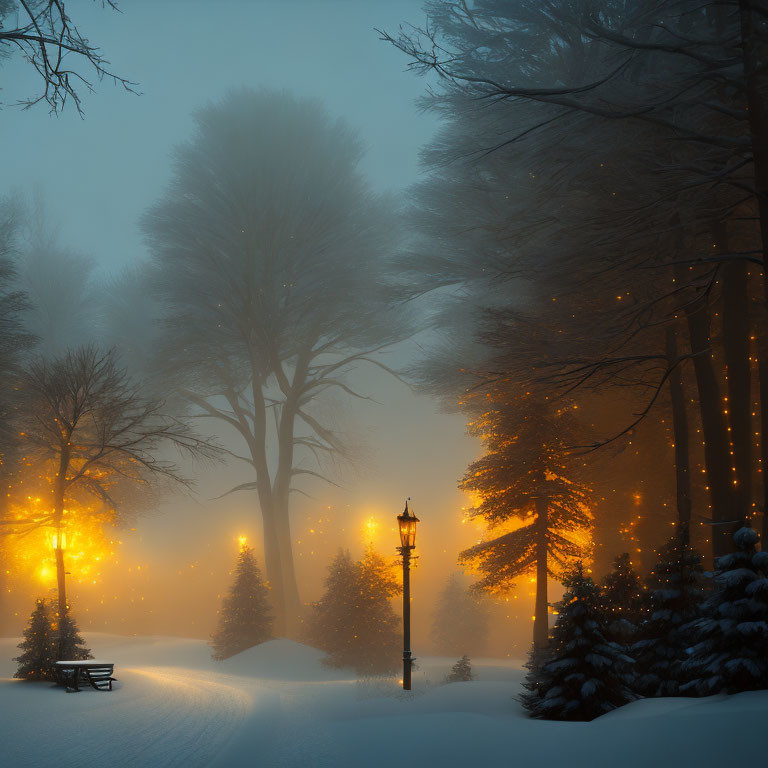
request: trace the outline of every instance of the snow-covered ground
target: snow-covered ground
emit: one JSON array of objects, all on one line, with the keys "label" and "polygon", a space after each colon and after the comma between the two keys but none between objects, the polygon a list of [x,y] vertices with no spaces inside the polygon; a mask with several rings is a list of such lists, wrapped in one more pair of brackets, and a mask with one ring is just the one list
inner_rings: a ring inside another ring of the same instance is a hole
[{"label": "snow-covered ground", "polygon": [[562,764],[571,766],[711,768],[742,764],[764,765],[766,754],[761,736],[768,713],[768,691],[698,699],[642,700],[591,723],[551,723],[528,720],[515,700],[522,675],[519,663],[479,659],[474,666],[479,678],[472,683],[440,684],[453,659],[423,659],[410,696],[399,690],[396,681],[357,681],[345,673],[322,668],[318,651],[286,640],[272,641],[222,663],[211,662],[205,642],[172,638],[129,638],[88,633],[88,640],[97,658],[114,660],[119,681],[111,694],[88,690],[71,695],[49,684],[11,681],[16,640],[0,639],[0,765],[9,768],[184,767],[375,767],[478,766]]}]

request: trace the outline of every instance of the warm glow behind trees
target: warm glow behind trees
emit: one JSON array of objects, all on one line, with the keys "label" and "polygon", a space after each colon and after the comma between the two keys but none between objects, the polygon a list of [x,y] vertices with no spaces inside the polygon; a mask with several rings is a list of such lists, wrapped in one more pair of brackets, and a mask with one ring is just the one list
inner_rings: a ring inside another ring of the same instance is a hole
[{"label": "warm glow behind trees", "polygon": [[[51,551],[55,556],[58,598],[62,616],[66,608],[65,572],[80,560],[104,556],[107,550],[105,542],[95,543],[103,535],[102,528],[136,491],[166,481],[188,484],[174,463],[159,456],[160,449],[171,446],[195,458],[213,458],[217,450],[211,443],[197,436],[185,423],[164,412],[162,402],[144,399],[118,364],[115,351],[100,352],[95,346],[84,346],[52,360],[39,359],[29,364],[20,376],[20,438],[24,452],[8,494],[13,504],[4,521],[4,532],[13,534],[20,552],[34,552],[39,530],[44,536],[37,543],[48,555],[39,552],[43,577]],[[91,568],[82,561],[80,571],[71,571],[76,578],[86,578]],[[14,499],[20,493],[22,501]]]},{"label": "warm glow behind trees", "polygon": [[476,493],[480,500],[468,514],[484,519],[490,528],[484,540],[461,553],[461,561],[476,565],[482,577],[475,587],[495,594],[511,589],[519,576],[535,575],[537,596],[533,638],[538,645],[544,645],[547,635],[547,577],[559,578],[576,560],[584,560],[589,553],[591,519],[588,488],[572,477],[573,470],[567,459],[567,440],[573,430],[572,418],[565,406],[558,409],[547,400],[537,400],[530,394],[514,396],[514,389],[497,387],[492,393],[486,409],[472,424],[471,429],[483,439],[487,453],[469,467],[461,485],[462,489]]},{"label": "warm glow behind trees", "polygon": [[317,403],[335,395],[367,399],[348,384],[349,371],[363,364],[387,369],[377,353],[402,337],[405,308],[394,312],[387,290],[389,262],[399,242],[391,201],[372,192],[359,168],[363,150],[354,132],[341,121],[332,120],[320,104],[279,92],[239,89],[196,112],[193,138],[176,149],[173,181],[163,198],[146,213],[144,227],[153,255],[152,267],[159,298],[169,309],[162,346],[163,376],[188,400],[195,415],[235,431],[243,446],[230,454],[247,470],[242,482],[223,492],[251,492],[263,523],[266,577],[271,583],[278,635],[295,628],[300,608],[289,507],[295,493],[305,493],[303,480],[328,480],[335,463],[352,455],[344,435],[318,408]]}]

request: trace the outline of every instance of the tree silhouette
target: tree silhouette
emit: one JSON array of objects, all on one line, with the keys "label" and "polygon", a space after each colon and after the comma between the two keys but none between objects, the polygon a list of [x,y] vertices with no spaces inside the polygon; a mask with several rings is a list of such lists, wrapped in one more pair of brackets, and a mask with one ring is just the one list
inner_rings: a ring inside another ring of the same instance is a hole
[{"label": "tree silhouette", "polygon": [[585,546],[578,538],[588,532],[591,520],[586,504],[589,498],[587,488],[569,477],[565,462],[567,410],[556,411],[547,403],[539,403],[527,396],[494,401],[471,425],[471,431],[483,438],[487,451],[484,457],[470,465],[459,487],[478,495],[480,501],[469,511],[472,516],[484,518],[489,524],[489,538],[461,553],[460,558],[477,566],[483,576],[475,588],[493,592],[512,588],[517,577],[531,573],[536,575],[536,602],[534,626],[534,643],[540,647],[546,644],[548,627],[547,577],[559,578],[567,567],[586,554]]},{"label": "tree silhouette", "polygon": [[312,409],[318,399],[336,394],[365,398],[347,385],[344,374],[361,362],[388,369],[375,353],[401,337],[403,312],[395,313],[385,288],[389,258],[395,246],[389,202],[372,193],[358,168],[362,150],[353,132],[342,122],[331,120],[320,105],[282,93],[242,89],[197,112],[194,138],[177,149],[172,183],[164,197],[147,212],[143,223],[153,255],[153,277],[160,301],[169,308],[162,347],[163,377],[175,383],[197,414],[234,430],[244,443],[244,453],[231,455],[248,467],[249,476],[230,491],[256,492],[263,524],[266,575],[271,587],[278,634],[295,624],[300,607],[290,530],[289,499],[300,479],[331,480],[327,474],[336,459],[350,456],[342,432]]}]

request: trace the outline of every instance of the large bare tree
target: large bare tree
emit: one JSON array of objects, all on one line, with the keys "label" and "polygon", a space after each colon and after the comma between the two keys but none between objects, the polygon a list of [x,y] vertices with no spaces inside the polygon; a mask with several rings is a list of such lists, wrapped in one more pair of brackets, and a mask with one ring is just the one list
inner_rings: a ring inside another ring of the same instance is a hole
[{"label": "large bare tree", "polygon": [[101,352],[94,346],[84,346],[49,360],[40,358],[27,366],[19,380],[22,442],[25,451],[24,466],[50,476],[50,504],[44,514],[24,519],[6,520],[5,532],[19,532],[43,526],[55,530],[59,612],[63,616],[67,605],[63,539],[67,526],[66,508],[87,494],[98,502],[97,507],[113,511],[119,504],[114,490],[130,486],[145,486],[163,480],[189,484],[175,463],[161,456],[164,448],[173,447],[192,457],[213,458],[218,451],[211,442],[200,437],[185,423],[164,411],[162,402],[143,398],[118,364],[115,351]]},{"label": "large bare tree", "polygon": [[319,396],[334,392],[361,397],[345,380],[345,372],[362,361],[387,369],[377,353],[401,336],[401,325],[390,308],[386,286],[388,259],[397,237],[390,203],[370,191],[358,168],[362,153],[357,137],[343,122],[331,120],[320,105],[279,92],[239,90],[197,113],[195,136],[176,150],[173,181],[164,198],[147,213],[144,222],[156,269],[155,280],[168,313],[163,357],[167,377],[172,375],[200,416],[216,419],[234,429],[245,445],[245,455],[232,454],[247,464],[252,476],[233,490],[256,492],[263,522],[266,568],[277,618],[277,632],[291,631],[299,609],[289,518],[289,497],[300,478],[322,478],[328,460],[346,452],[343,436],[312,407]]}]

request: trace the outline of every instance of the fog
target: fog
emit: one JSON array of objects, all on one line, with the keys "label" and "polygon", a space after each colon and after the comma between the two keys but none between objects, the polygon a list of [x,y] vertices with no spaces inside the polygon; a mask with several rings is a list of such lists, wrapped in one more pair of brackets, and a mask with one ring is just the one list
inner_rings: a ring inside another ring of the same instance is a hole
[{"label": "fog", "polygon": [[[122,14],[100,9],[98,3],[75,3],[79,29],[102,50],[113,71],[135,83],[133,94],[106,80],[94,83],[94,93],[83,92],[83,117],[70,105],[58,115],[50,115],[44,102],[24,111],[13,103],[40,91],[34,71],[18,55],[2,62],[0,145],[4,146],[1,193],[42,200],[60,245],[93,261],[96,281],[119,276],[124,268],[143,263],[149,254],[138,223],[145,211],[161,197],[171,178],[171,151],[193,134],[192,113],[240,87],[282,90],[321,101],[332,118],[343,117],[358,133],[365,150],[359,167],[375,191],[400,196],[420,179],[419,152],[439,127],[438,117],[416,106],[427,82],[407,71],[403,55],[380,40],[375,28],[396,30],[401,23],[421,19],[420,3],[328,0],[323,2],[184,2],[134,0],[121,4]],[[373,400],[344,397],[332,401],[333,417],[356,441],[354,461],[331,476],[340,488],[312,479],[301,485],[314,498],[292,495],[290,513],[301,602],[319,600],[329,560],[341,546],[359,557],[368,541],[383,555],[394,560],[398,537],[395,518],[409,496],[421,521],[413,597],[414,649],[429,648],[429,632],[436,596],[450,574],[459,572],[457,553],[480,540],[481,528],[463,519],[468,498],[456,484],[480,450],[479,441],[465,434],[466,416],[446,410],[440,400],[371,366],[357,365],[348,384]],[[240,537],[245,536],[263,566],[262,525],[257,498],[253,490],[215,498],[250,478],[246,470],[227,457],[219,463],[183,461],[182,471],[195,479],[189,490],[168,490],[158,502],[133,510],[128,523],[109,531],[115,556],[100,565],[95,579],[71,575],[69,590],[83,629],[132,634],[163,634],[207,638],[214,629],[221,600],[230,584]],[[492,653],[519,655],[529,644],[533,595],[524,584],[495,607]],[[56,590],[54,582],[10,573],[3,625],[6,634],[19,634],[33,598]],[[406,370],[436,338],[428,329],[394,345],[380,356],[391,368]],[[232,452],[242,450],[239,436],[225,430],[212,430]]]},{"label": "fog", "polygon": [[0,0],[0,697],[1,753],[9,766],[220,766],[460,766],[563,761],[580,766],[730,766],[735,732],[743,762],[765,761],[757,738],[768,704],[768,102],[768,0],[117,0]]}]

